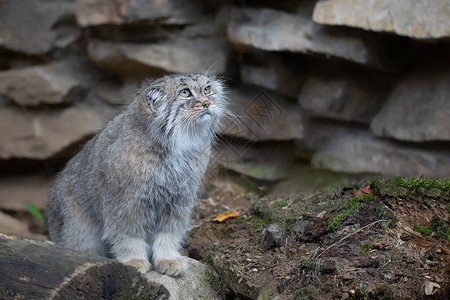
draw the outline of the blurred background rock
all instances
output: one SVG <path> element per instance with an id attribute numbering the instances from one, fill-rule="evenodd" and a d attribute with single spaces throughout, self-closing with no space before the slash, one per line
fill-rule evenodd
<path id="1" fill-rule="evenodd" d="M 174 0 L 156 1 L 134 0 L 0 0 L 0 210 L 9 214 L 1 231 L 19 227 L 12 218 L 27 212 L 27 202 L 44 209 L 50 181 L 74 153 L 126 104 L 135 88 L 145 79 L 172 73 L 211 71 L 225 78 L 229 89 L 230 107 L 238 119 L 224 126 L 213 164 L 267 182 L 277 182 L 276 191 L 311 190 L 364 175 L 450 177 L 450 2 L 446 0 L 400 0 L 260 1 Z"/>

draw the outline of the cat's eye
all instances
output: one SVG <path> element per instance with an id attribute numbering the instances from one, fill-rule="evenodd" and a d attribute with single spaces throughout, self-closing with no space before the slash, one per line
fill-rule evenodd
<path id="1" fill-rule="evenodd" d="M 191 91 L 188 89 L 184 89 L 179 92 L 180 96 L 184 97 L 185 98 L 189 97 L 190 95 L 191 97 Z"/>
<path id="2" fill-rule="evenodd" d="M 211 88 L 212 87 L 208 86 L 204 88 L 204 94 L 207 95 L 211 94 L 212 90 L 211 92 Z"/>

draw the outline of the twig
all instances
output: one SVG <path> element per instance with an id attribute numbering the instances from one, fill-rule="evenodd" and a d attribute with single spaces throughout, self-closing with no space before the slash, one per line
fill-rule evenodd
<path id="1" fill-rule="evenodd" d="M 376 221 L 371 223 L 364 226 L 352 233 L 344 237 L 338 241 L 329 246 L 325 249 L 316 257 L 313 259 L 318 259 L 323 253 L 335 246 L 339 244 L 346 239 L 355 234 L 362 231 L 367 228 L 372 226 L 380 222 L 387 222 L 390 220 L 378 220 Z"/>

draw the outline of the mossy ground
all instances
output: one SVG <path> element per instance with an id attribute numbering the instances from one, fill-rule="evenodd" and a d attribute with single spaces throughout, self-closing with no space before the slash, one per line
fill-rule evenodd
<path id="1" fill-rule="evenodd" d="M 277 296 L 281 299 L 334 299 L 348 296 L 363 299 L 389 299 L 416 298 L 424 294 L 423 285 L 426 280 L 439 283 L 441 287 L 433 296 L 443 295 L 450 290 L 445 280 L 450 265 L 449 220 L 449 180 L 417 178 L 404 178 L 382 179 L 375 178 L 366 183 L 341 186 L 321 193 L 288 197 L 271 196 L 259 199 L 238 218 L 221 223 L 206 222 L 192 232 L 189 250 L 191 254 L 212 264 L 225 284 L 232 293 L 254 299 L 263 291 L 270 291 L 263 296 L 270 299 Z M 262 237 L 267 226 L 275 223 L 286 231 L 286 241 L 282 246 L 269 250 L 262 248 Z M 418 232 L 413 229 L 427 228 L 432 232 Z M 426 278 L 421 274 L 428 274 Z"/>

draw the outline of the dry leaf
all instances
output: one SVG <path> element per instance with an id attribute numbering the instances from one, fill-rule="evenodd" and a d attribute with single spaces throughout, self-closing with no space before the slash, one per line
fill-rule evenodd
<path id="1" fill-rule="evenodd" d="M 364 194 L 368 194 L 374 196 L 375 196 L 375 194 L 373 190 L 372 191 L 369 184 L 368 184 L 362 188 L 354 193 L 354 196 L 356 196 Z"/>
<path id="2" fill-rule="evenodd" d="M 426 281 L 425 284 L 425 294 L 428 295 L 433 295 L 435 293 L 434 288 L 439 289 L 440 287 L 440 285 L 434 282 Z"/>
<path id="3" fill-rule="evenodd" d="M 240 216 L 240 213 L 236 211 L 227 211 L 223 213 L 218 215 L 216 218 L 212 219 L 214 221 L 222 222 L 229 219 L 235 218 Z"/>

